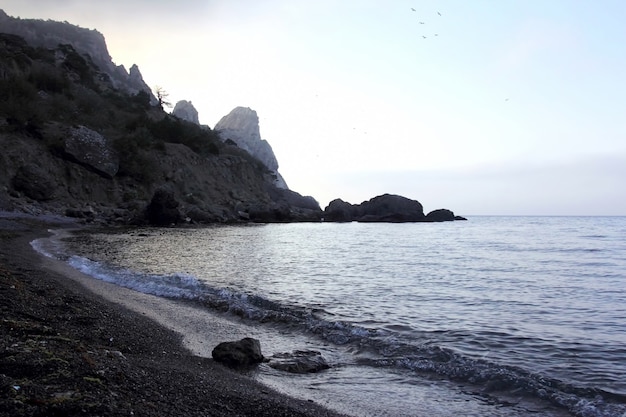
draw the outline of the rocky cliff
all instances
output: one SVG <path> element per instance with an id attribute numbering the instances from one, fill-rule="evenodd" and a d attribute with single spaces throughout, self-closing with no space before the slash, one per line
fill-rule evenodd
<path id="1" fill-rule="evenodd" d="M 440 209 L 425 215 L 419 202 L 398 196 L 382 195 L 356 206 L 337 199 L 322 212 L 315 199 L 290 190 L 278 172 L 278 163 L 269 143 L 261 138 L 258 117 L 253 109 L 237 107 L 212 129 L 198 125 L 197 113 L 190 102 L 180 102 L 172 115 L 165 113 L 145 84 L 137 67 L 133 66 L 129 73 L 112 63 L 103 37 L 99 32 L 60 22 L 13 19 L 0 10 L 0 185 L 0 210 L 24 211 L 33 214 L 62 214 L 105 223 L 149 223 L 159 225 L 184 222 L 201 223 L 254 221 L 259 222 L 326 221 L 443 221 L 459 219 L 450 210 Z"/>
<path id="2" fill-rule="evenodd" d="M 0 33 L 0 189 L 0 210 L 20 210 L 36 214 L 45 213 L 63 214 L 103 222 L 168 224 L 182 222 L 200 223 L 250 221 L 318 221 L 322 212 L 314 199 L 274 186 L 275 176 L 262 162 L 235 144 L 225 142 L 212 130 L 167 114 L 160 107 L 151 104 L 150 96 L 142 90 L 135 93 L 126 88 L 120 88 L 90 57 L 80 53 L 69 43 L 52 48 L 30 45 L 21 37 Z"/>
<path id="3" fill-rule="evenodd" d="M 275 177 L 274 183 L 278 188 L 288 189 L 287 184 L 278 171 L 278 161 L 269 143 L 261 138 L 259 123 L 259 119 L 256 112 L 250 108 L 242 107 L 236 107 L 227 115 L 222 118 L 215 126 L 215 130 L 224 141 L 231 141 L 244 150 L 248 152 L 263 163 L 272 173 Z"/>
<path id="4" fill-rule="evenodd" d="M 60 45 L 71 45 L 76 52 L 87 57 L 108 77 L 114 88 L 122 89 L 133 95 L 142 91 L 150 95 L 152 102 L 156 104 L 156 99 L 143 79 L 138 67 L 134 64 L 128 72 L 122 65 L 118 66 L 114 64 L 108 50 L 104 36 L 100 32 L 79 27 L 66 22 L 58 22 L 50 20 L 27 19 L 13 18 L 0 9 L 0 32 L 17 35 L 24 38 L 31 46 L 47 48 L 56 48 Z"/>
<path id="5" fill-rule="evenodd" d="M 193 105 L 191 101 L 182 100 L 177 102 L 172 112 L 173 115 L 183 120 L 199 125 L 199 115 L 197 110 Z"/>

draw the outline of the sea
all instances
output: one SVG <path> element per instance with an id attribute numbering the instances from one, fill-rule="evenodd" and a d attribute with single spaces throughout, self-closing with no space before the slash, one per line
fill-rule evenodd
<path id="1" fill-rule="evenodd" d="M 33 242 L 34 248 L 92 277 L 144 294 L 174 307 L 168 323 L 196 345 L 195 353 L 209 357 L 217 341 L 239 340 L 240 336 L 258 337 L 265 357 L 309 354 L 324 358 L 331 368 L 313 373 L 296 374 L 273 368 L 265 363 L 247 374 L 274 389 L 353 416 L 626 416 L 626 217 L 547 217 L 469 216 L 467 221 L 435 223 L 311 223 L 220 225 L 204 227 L 133 228 L 56 234 L 51 238 Z"/>

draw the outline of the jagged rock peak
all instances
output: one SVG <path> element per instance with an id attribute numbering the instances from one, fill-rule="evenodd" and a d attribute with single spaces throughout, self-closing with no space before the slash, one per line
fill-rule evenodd
<path id="1" fill-rule="evenodd" d="M 257 112 L 247 107 L 237 107 L 225 116 L 216 124 L 214 129 L 224 141 L 230 140 L 259 160 L 275 175 L 276 179 L 274 183 L 278 188 L 289 189 L 286 183 L 278 171 L 278 162 L 272 148 L 269 143 L 261 138 L 259 124 L 259 120 Z"/>
<path id="2" fill-rule="evenodd" d="M 227 115 L 222 118 L 215 126 L 215 130 L 224 130 L 228 129 L 240 131 L 251 139 L 261 140 L 258 115 L 255 111 L 247 107 L 236 107 Z"/>
<path id="3" fill-rule="evenodd" d="M 191 101 L 182 100 L 177 102 L 173 110 L 172 114 L 180 119 L 188 121 L 200 125 L 199 121 L 198 112 L 193 105 Z"/>

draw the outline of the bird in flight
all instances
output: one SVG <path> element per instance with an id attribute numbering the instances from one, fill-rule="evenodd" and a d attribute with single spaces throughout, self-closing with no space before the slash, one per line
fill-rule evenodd
<path id="1" fill-rule="evenodd" d="M 411 8 L 412 11 L 415 12 L 416 12 L 416 9 L 415 8 Z"/>
<path id="2" fill-rule="evenodd" d="M 440 16 L 441 16 L 441 13 L 439 12 L 436 13 Z"/>

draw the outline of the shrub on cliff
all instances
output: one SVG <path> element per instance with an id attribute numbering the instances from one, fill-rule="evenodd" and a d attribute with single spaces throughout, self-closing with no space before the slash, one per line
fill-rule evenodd
<path id="1" fill-rule="evenodd" d="M 210 130 L 205 130 L 199 126 L 169 115 L 156 122 L 149 123 L 147 127 L 155 139 L 171 143 L 179 143 L 185 145 L 200 155 L 219 154 L 219 145 L 221 142 L 216 133 Z"/>

